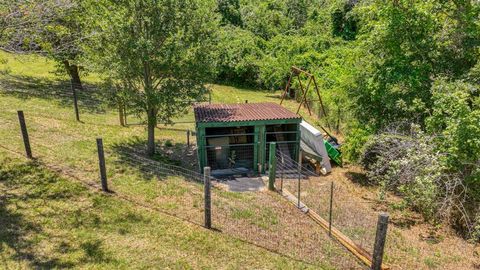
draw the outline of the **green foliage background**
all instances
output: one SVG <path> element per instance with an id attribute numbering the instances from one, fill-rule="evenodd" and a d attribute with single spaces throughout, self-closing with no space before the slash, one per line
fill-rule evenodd
<path id="1" fill-rule="evenodd" d="M 366 168 L 371 177 L 380 184 L 403 195 L 408 205 L 418 210 L 429 220 L 446 219 L 447 214 L 460 227 L 471 233 L 476 225 L 468 220 L 479 220 L 480 190 L 480 62 L 480 3 L 476 1 L 421 1 L 405 0 L 327 1 L 305 0 L 258 1 L 238 0 L 217 2 L 232 2 L 228 11 L 217 9 L 223 19 L 219 30 L 227 33 L 219 45 L 220 62 L 217 80 L 245 84 L 275 90 L 283 88 L 288 78 L 291 66 L 295 65 L 316 75 L 328 116 L 320 120 L 320 124 L 334 123 L 335 132 L 344 134 L 343 155 L 349 162 L 356 162 L 377 147 L 376 165 Z M 392 160 L 388 147 L 389 142 L 382 133 L 393 130 L 404 137 L 386 136 L 401 145 L 407 141 L 412 148 Z M 379 174 L 378 169 L 386 164 L 388 169 Z M 392 182 L 397 183 L 398 179 L 405 179 L 402 183 L 388 186 Z M 411 135 L 412 126 L 420 130 Z M 454 200 L 448 193 L 457 194 Z M 463 208 L 452 212 L 446 209 Z M 299 89 L 294 83 L 292 89 Z"/>
<path id="2" fill-rule="evenodd" d="M 83 65 L 86 69 L 102 73 L 109 85 L 116 84 L 115 96 L 125 94 L 122 88 L 135 88 L 134 102 L 140 101 L 139 113 L 147 114 L 152 131 L 157 118 L 167 121 L 188 108 L 182 100 L 193 99 L 204 93 L 204 83 L 211 81 L 274 90 L 284 88 L 293 64 L 316 75 L 328 117 L 322 117 L 318 124 L 330 123 L 333 131 L 344 136 L 343 155 L 351 162 L 357 162 L 375 141 L 382 143 L 381 134 L 392 130 L 407 135 L 413 125 L 421 131 L 406 141 L 421 141 L 422 148 L 412 145 L 407 155 L 388 161 L 391 168 L 407 168 L 431 156 L 439 156 L 424 169 L 408 175 L 409 184 L 395 189 L 406 196 L 409 203 L 431 218 L 448 189 L 443 178 L 433 173 L 453 176 L 447 179 L 461 179 L 462 190 L 454 190 L 468 207 L 463 212 L 468 214 L 470 220 L 479 220 L 476 225 L 464 218 L 468 228 L 480 227 L 480 97 L 480 2 L 475 0 L 256 0 L 211 0 L 115 1 L 74 0 L 65 2 L 47 0 L 55 9 L 39 9 L 32 0 L 29 5 L 2 3 L 0 9 L 0 40 L 0 47 L 41 51 L 57 61 Z M 403 170 L 381 174 L 385 179 L 402 177 Z M 18 16 L 5 16 L 15 9 L 21 10 Z M 153 29 L 137 35 L 136 28 Z M 158 85 L 150 83 L 156 79 L 164 81 Z M 298 92 L 299 86 L 295 82 L 291 88 Z M 60 10 L 54 14 L 45 11 Z M 3 18 L 16 18 L 10 21 Z"/>

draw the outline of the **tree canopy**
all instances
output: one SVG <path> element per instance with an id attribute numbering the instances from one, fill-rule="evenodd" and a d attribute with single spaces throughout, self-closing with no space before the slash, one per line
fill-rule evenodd
<path id="1" fill-rule="evenodd" d="M 102 34 L 97 35 L 93 41 L 90 50 L 91 63 L 95 63 L 95 68 L 116 84 L 123 87 L 134 109 L 140 114 L 145 112 L 148 125 L 148 154 L 155 153 L 154 132 L 157 122 L 170 122 L 172 117 L 187 110 L 191 100 L 197 100 L 206 91 L 205 84 L 206 80 L 211 77 L 214 71 L 213 49 L 212 47 L 217 23 L 213 3 L 206 1 L 189 0 L 185 1 L 172 1 L 168 0 L 156 1 L 137 0 L 133 1 L 110 1 L 106 0 L 91 8 L 93 31 L 97 31 Z"/>

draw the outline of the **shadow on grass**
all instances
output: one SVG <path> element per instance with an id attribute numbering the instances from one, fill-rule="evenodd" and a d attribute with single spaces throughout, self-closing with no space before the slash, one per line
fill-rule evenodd
<path id="1" fill-rule="evenodd" d="M 102 245 L 103 241 L 93 234 L 86 234 L 76 235 L 74 230 L 79 229 L 85 232 L 93 232 L 103 225 L 114 226 L 140 222 L 128 216 L 122 221 L 106 221 L 101 219 L 101 213 L 94 211 L 95 208 L 114 209 L 107 197 L 92 197 L 92 204 L 83 205 L 85 187 L 66 180 L 55 172 L 45 169 L 46 165 L 37 160 L 23 164 L 13 163 L 8 159 L 0 160 L 0 183 L 3 193 L 0 197 L 0 254 L 9 254 L 2 249 L 7 248 L 13 250 L 11 259 L 19 264 L 23 262 L 33 269 L 63 269 L 77 267 L 90 262 L 99 263 L 108 263 L 114 261 L 104 249 Z M 3 269 L 9 269 L 7 261 L 3 258 Z M 41 249 L 46 246 L 51 246 L 53 248 Z M 80 250 L 82 257 L 77 257 Z M 119 215 L 125 214 L 124 209 Z"/>
<path id="2" fill-rule="evenodd" d="M 4 186 L 4 191 L 0 198 L 0 253 L 6 246 L 14 251 L 12 258 L 17 261 L 27 261 L 34 268 L 39 269 L 62 268 L 70 268 L 74 264 L 67 262 L 61 262 L 56 258 L 49 258 L 42 254 L 35 253 L 35 248 L 42 237 L 53 237 L 43 230 L 41 223 L 31 222 L 32 218 L 27 218 L 27 212 L 32 211 L 31 206 L 43 201 L 40 207 L 45 207 L 48 200 L 67 200 L 71 195 L 60 190 L 47 190 L 46 186 L 35 182 L 44 181 L 48 183 L 56 181 L 56 176 L 43 174 L 38 168 L 38 165 L 33 162 L 26 164 L 22 164 L 5 166 L 5 163 L 0 162 L 0 183 Z M 4 269 L 9 269 L 8 265 L 3 265 Z M 24 189 L 22 193 L 18 191 Z M 5 259 L 2 263 L 6 264 Z"/>
<path id="3" fill-rule="evenodd" d="M 143 177 L 147 179 L 154 177 L 163 178 L 168 175 L 172 175 L 177 170 L 185 171 L 186 174 L 189 171 L 197 172 L 197 161 L 196 150 L 193 146 L 188 147 L 183 143 L 174 143 L 169 140 L 160 140 L 156 141 L 156 154 L 153 156 L 147 156 L 146 149 L 147 141 L 138 137 L 134 137 L 128 141 L 116 144 L 114 144 L 111 148 L 118 157 L 117 165 L 121 167 L 127 167 L 132 168 L 141 172 Z"/>
<path id="4" fill-rule="evenodd" d="M 37 98 L 48 100 L 57 100 L 62 106 L 69 107 L 73 107 L 74 100 L 70 82 L 66 80 L 58 81 L 49 80 L 37 78 L 31 76 L 13 75 L 2 75 L 0 83 L 0 92 L 9 95 L 22 99 Z M 105 113 L 105 101 L 107 98 L 103 96 L 104 91 L 100 91 L 97 85 L 84 84 L 82 90 L 76 90 L 79 109 L 94 113 Z"/>
<path id="5" fill-rule="evenodd" d="M 346 172 L 345 175 L 345 177 L 354 183 L 359 184 L 359 185 L 368 187 L 375 186 L 375 184 L 371 181 L 368 178 L 364 173 L 352 172 Z"/>

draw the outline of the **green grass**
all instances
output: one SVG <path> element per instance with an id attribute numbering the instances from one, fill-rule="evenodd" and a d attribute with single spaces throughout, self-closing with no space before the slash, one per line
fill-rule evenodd
<path id="1" fill-rule="evenodd" d="M 0 52 L 0 102 L 0 145 L 21 154 L 24 150 L 18 125 L 17 110 L 24 110 L 34 155 L 44 166 L 26 162 L 15 154 L 0 147 L 0 269 L 40 268 L 125 269 L 133 268 L 230 269 L 300 269 L 304 268 L 327 269 L 357 269 L 362 266 L 337 243 L 330 240 L 318 226 L 309 222 L 286 202 L 266 193 L 235 193 L 219 190 L 213 192 L 214 226 L 218 231 L 207 231 L 200 226 L 203 220 L 203 185 L 178 177 L 166 177 L 155 172 L 155 166 L 127 161 L 124 151 L 141 151 L 145 148 L 146 130 L 142 125 L 119 126 L 115 109 L 96 110 L 87 104 L 84 96 L 80 96 L 81 123 L 75 121 L 71 98 L 54 94 L 66 81 L 65 77 L 54 74 L 55 68 L 53 62 L 37 56 L 16 56 Z M 450 236 L 439 244 L 424 243 L 418 238 L 419 232 L 393 226 L 389 228 L 385 261 L 396 268 L 441 269 L 468 269 L 473 263 L 472 247 Z M 193 123 L 180 123 L 173 126 L 160 126 L 156 133 L 159 153 L 154 160 L 195 169 L 195 152 L 186 148 L 186 130 L 195 128 Z M 213 103 L 271 102 L 279 103 L 281 91 L 272 92 L 211 84 Z M 109 187 L 117 193 L 107 196 L 86 188 L 80 181 L 98 185 L 98 165 L 95 140 L 98 136 L 104 139 Z M 352 237 L 363 237 L 367 232 L 374 233 L 373 226 L 353 227 L 345 231 Z M 89 86 L 98 83 L 98 76 L 91 74 L 83 79 Z M 188 114 L 180 116 L 175 121 L 194 121 L 191 109 Z M 283 105 L 295 113 L 298 104 L 289 100 Z M 20 90 L 30 94 L 1 93 L 6 89 Z M 312 124 L 316 121 L 302 110 L 301 114 Z M 129 115 L 128 123 L 132 124 L 142 120 Z M 338 210 L 334 213 L 348 219 L 352 217 Z M 394 205 L 396 211 L 403 211 L 403 205 Z"/>
<path id="2" fill-rule="evenodd" d="M 231 238 L 226 235 L 209 231 L 163 214 L 136 207 L 115 197 L 94 192 L 79 184 L 63 178 L 34 163 L 0 157 L 0 187 L 2 194 L 0 209 L 0 254 L 2 258 L 2 268 L 7 269 L 32 268 L 64 268 L 129 269 L 133 266 L 138 269 L 159 268 L 203 269 L 216 268 L 289 268 L 309 268 L 306 264 L 299 263 Z M 173 196 L 179 195 L 174 191 Z"/>
<path id="3" fill-rule="evenodd" d="M 0 50 L 0 73 L 4 75 L 28 77 L 44 82 L 60 80 L 66 80 L 67 78 L 66 74 L 62 74 L 62 72 L 58 72 L 57 65 L 53 60 L 37 55 L 24 55 L 26 54 L 18 55 L 5 52 Z M 81 73 L 84 82 L 91 83 L 99 82 L 99 78 L 95 74 Z"/>
<path id="4" fill-rule="evenodd" d="M 266 230 L 270 229 L 279 223 L 279 219 L 277 215 L 271 210 L 267 208 L 255 209 L 250 208 L 242 209 L 234 208 L 231 217 L 235 219 L 242 219 L 247 220 L 251 224 L 253 224 L 261 228 Z"/>
<path id="5" fill-rule="evenodd" d="M 214 232 L 203 229 L 203 185 L 187 181 L 181 177 L 168 177 L 156 171 L 155 163 L 130 162 L 126 154 L 145 149 L 146 128 L 142 125 L 119 126 L 117 113 L 113 110 L 96 111 L 81 105 L 81 122 L 75 121 L 71 100 L 61 96 L 41 94 L 45 89 L 55 91 L 63 77 L 52 74 L 55 70 L 52 62 L 36 56 L 14 56 L 0 52 L 0 58 L 8 60 L 0 66 L 0 87 L 25 91 L 31 94 L 0 93 L 0 145 L 11 150 L 0 148 L 1 192 L 14 195 L 1 197 L 2 212 L 0 234 L 0 255 L 8 268 L 90 268 L 98 269 L 125 268 L 154 268 L 209 269 L 214 268 L 233 269 L 242 268 L 295 269 L 304 268 L 329 269 L 359 266 L 352 256 L 337 244 L 317 246 L 317 242 L 331 242 L 324 233 L 308 249 L 302 246 L 305 240 L 300 238 L 296 227 L 289 225 L 299 220 L 299 213 L 292 207 L 286 215 L 284 208 L 290 206 L 263 194 L 235 193 L 217 190 L 213 193 L 214 225 L 221 232 Z M 184 123 L 171 126 L 161 126 L 156 132 L 159 154 L 154 158 L 162 162 L 180 165 L 185 168 L 196 169 L 195 152 L 186 147 L 186 129 L 194 130 L 194 123 Z M 213 85 L 213 102 L 241 100 L 278 102 L 278 98 L 266 92 Z M 111 195 L 104 195 L 86 188 L 84 183 L 98 185 L 98 165 L 95 139 L 102 136 L 105 149 L 109 186 L 115 193 Z M 24 110 L 34 156 L 40 164 L 30 163 L 18 158 L 18 153 L 23 154 L 23 145 L 18 127 L 17 110 Z M 254 209 L 252 217 L 221 219 L 214 215 L 235 216 L 235 209 Z M 281 248 L 271 241 L 268 232 L 273 234 L 283 242 Z M 193 121 L 191 110 L 187 115 L 178 117 L 177 121 Z M 85 81 L 93 85 L 98 78 L 91 74 Z M 302 231 L 315 231 L 316 225 L 311 223 Z M 258 231 L 268 231 L 260 238 L 255 238 Z M 141 120 L 129 116 L 130 123 Z M 12 239 L 10 230 L 16 230 Z M 328 258 L 323 254 L 328 251 Z"/>

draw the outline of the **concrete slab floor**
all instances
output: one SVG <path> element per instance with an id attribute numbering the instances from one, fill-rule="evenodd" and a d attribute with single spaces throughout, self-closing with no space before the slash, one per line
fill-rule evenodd
<path id="1" fill-rule="evenodd" d="M 241 177 L 230 180 L 223 181 L 219 184 L 226 187 L 225 188 L 229 191 L 236 192 L 253 192 L 266 190 L 266 186 L 262 177 L 251 177 L 253 178 L 245 177 Z"/>

